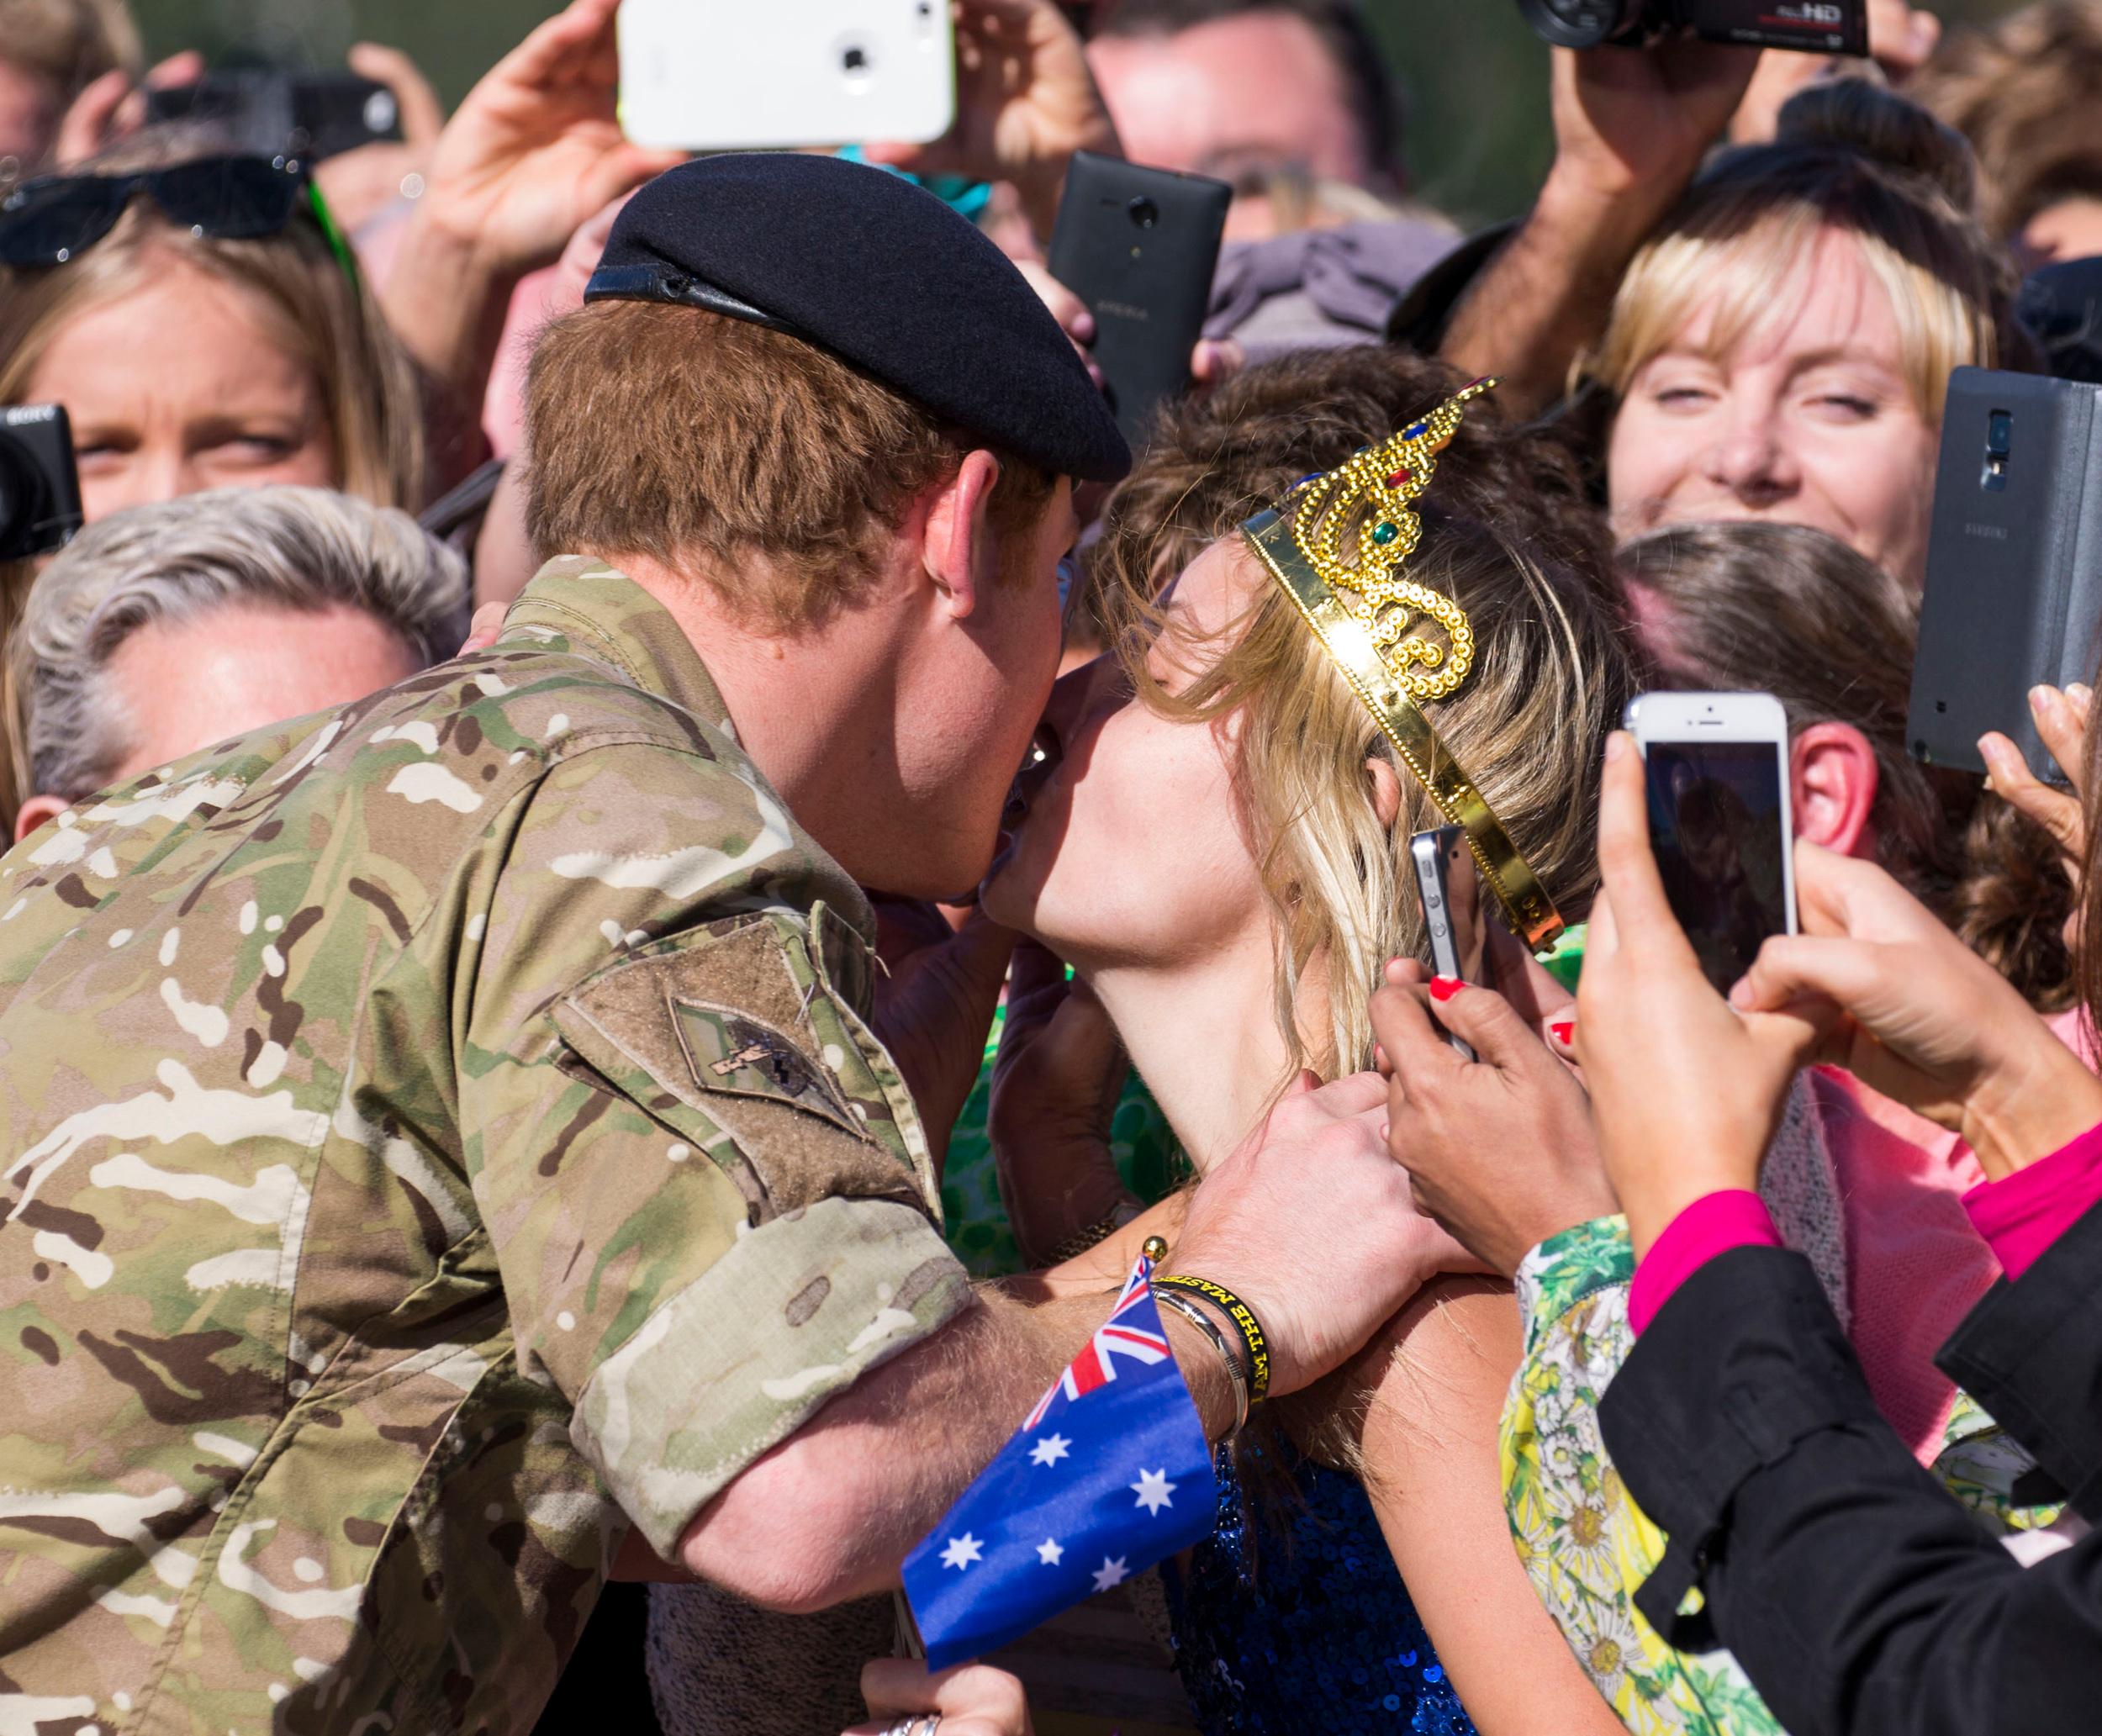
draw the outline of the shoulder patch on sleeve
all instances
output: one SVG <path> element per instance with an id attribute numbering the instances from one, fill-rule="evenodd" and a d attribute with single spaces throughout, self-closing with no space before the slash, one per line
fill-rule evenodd
<path id="1" fill-rule="evenodd" d="M 713 1158 L 751 1191 L 744 1170 L 759 1184 L 758 1222 L 800 1210 L 827 1197 L 889 1198 L 930 1210 L 914 1166 L 870 1127 L 888 1127 L 892 1107 L 878 1094 L 871 1103 L 861 1056 L 839 1040 L 842 1010 L 815 968 L 801 926 L 784 914 L 766 913 L 684 932 L 609 967 L 563 997 L 553 1012 L 557 1027 L 569 1048 L 615 1089 Z"/>

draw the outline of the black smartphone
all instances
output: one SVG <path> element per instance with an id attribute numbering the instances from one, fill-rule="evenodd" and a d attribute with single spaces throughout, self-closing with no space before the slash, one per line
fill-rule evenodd
<path id="1" fill-rule="evenodd" d="M 1926 763 L 1984 771 L 1976 741 L 1989 730 L 2011 736 L 2038 777 L 2064 780 L 2038 735 L 2025 696 L 2032 686 L 2094 681 L 2102 644 L 2102 384 L 1962 367 L 1951 377 L 1943 424 L 1908 729 L 1913 755 Z"/>
<path id="2" fill-rule="evenodd" d="M 67 413 L 61 405 L 45 404 L 0 408 L 0 562 L 26 559 L 55 551 L 69 541 L 85 522 Z"/>
<path id="3" fill-rule="evenodd" d="M 1651 846 L 1672 909 L 1711 984 L 1724 995 L 1749 968 L 1768 937 L 1796 932 L 1788 727 L 1784 708 L 1769 694 L 1645 693 L 1629 704 L 1623 720 L 1643 755 Z"/>
<path id="4" fill-rule="evenodd" d="M 284 69 L 257 67 L 216 70 L 194 83 L 147 91 L 149 121 L 208 120 L 225 131 L 237 147 L 270 156 L 283 150 L 314 162 L 368 144 L 401 138 L 399 104 L 391 89 L 352 72 L 293 72 Z"/>
<path id="5" fill-rule="evenodd" d="M 1461 827 L 1449 826 L 1416 833 L 1410 840 L 1410 855 L 1435 974 L 1479 986 L 1492 986 L 1477 866 Z M 1448 1032 L 1446 1042 L 1467 1061 L 1478 1058 L 1466 1041 Z"/>
<path id="6" fill-rule="evenodd" d="M 1050 273 L 1088 305 L 1097 325 L 1093 353 L 1120 426 L 1135 450 L 1141 446 L 1156 407 L 1188 389 L 1191 357 L 1207 315 L 1232 187 L 1212 178 L 1165 171 L 1080 151 L 1071 161 L 1047 262 Z"/>

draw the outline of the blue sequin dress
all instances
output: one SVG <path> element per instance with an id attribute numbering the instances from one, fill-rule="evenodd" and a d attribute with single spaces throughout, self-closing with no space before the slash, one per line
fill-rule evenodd
<path id="1" fill-rule="evenodd" d="M 1163 1564 L 1180 1672 L 1202 1728 L 1210 1736 L 1471 1736 L 1475 1728 L 1452 1690 L 1389 1552 L 1365 1490 L 1355 1479 L 1293 1456 L 1287 1464 L 1301 1499 L 1257 1501 L 1252 1522 L 1230 1456 L 1222 1450 L 1216 1463 L 1221 1493 L 1217 1528 L 1182 1561 Z"/>

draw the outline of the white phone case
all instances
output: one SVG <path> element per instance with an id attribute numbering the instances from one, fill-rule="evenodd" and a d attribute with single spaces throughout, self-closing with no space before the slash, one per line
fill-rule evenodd
<path id="1" fill-rule="evenodd" d="M 1770 743 L 1776 756 L 1782 846 L 1780 852 L 1788 934 L 1798 931 L 1793 868 L 1793 853 L 1788 730 L 1785 711 L 1777 699 L 1768 694 L 1702 692 L 1659 692 L 1642 694 L 1629 704 L 1623 721 L 1646 758 L 1650 742 Z"/>
<path id="2" fill-rule="evenodd" d="M 618 18 L 621 123 L 631 141 L 654 148 L 703 150 L 827 146 L 873 141 L 925 142 L 940 136 L 953 122 L 956 103 L 953 32 L 948 0 L 626 0 Z"/>

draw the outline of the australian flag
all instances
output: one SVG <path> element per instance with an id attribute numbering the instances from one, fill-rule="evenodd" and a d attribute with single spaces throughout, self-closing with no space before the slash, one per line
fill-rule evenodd
<path id="1" fill-rule="evenodd" d="M 988 1654 L 1027 1633 L 1058 1612 L 1119 1584 L 1208 1534 L 1214 1524 L 1217 1495 L 1210 1452 L 1194 1401 L 1170 1350 L 1150 1288 L 1151 1262 L 1139 1259 L 1109 1319 L 1032 1411 L 1019 1431 L 904 1563 L 904 1584 L 933 1670 Z"/>

